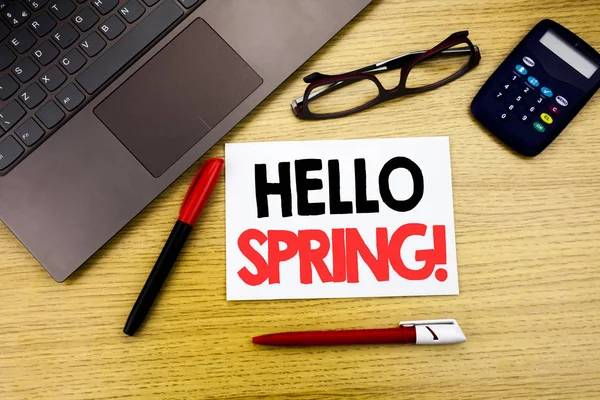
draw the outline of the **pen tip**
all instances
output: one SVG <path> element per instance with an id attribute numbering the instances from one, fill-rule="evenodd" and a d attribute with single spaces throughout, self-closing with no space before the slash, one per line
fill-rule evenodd
<path id="1" fill-rule="evenodd" d="M 252 342 L 255 344 L 262 344 L 263 342 L 262 338 L 261 336 L 257 336 L 252 338 Z"/>

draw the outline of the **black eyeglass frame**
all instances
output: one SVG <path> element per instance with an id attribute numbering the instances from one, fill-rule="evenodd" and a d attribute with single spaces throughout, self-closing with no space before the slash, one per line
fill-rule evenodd
<path id="1" fill-rule="evenodd" d="M 308 120 L 326 119 L 342 117 L 359 112 L 384 102 L 404 96 L 419 93 L 438 88 L 462 76 L 479 64 L 481 57 L 479 49 L 468 38 L 468 31 L 461 31 L 453 34 L 433 48 L 426 51 L 418 51 L 409 53 L 347 73 L 336 75 L 327 75 L 316 72 L 305 77 L 304 81 L 309 84 L 302 97 L 296 99 L 291 103 L 292 110 L 298 118 Z M 362 105 L 343 111 L 332 113 L 314 113 L 310 111 L 309 102 L 341 88 L 364 79 L 370 80 L 377 86 L 379 93 L 374 99 Z M 469 59 L 461 69 L 440 81 L 420 87 L 412 88 L 406 87 L 408 76 L 412 68 L 419 63 L 440 55 L 464 55 L 470 54 Z M 375 74 L 401 68 L 400 80 L 398 85 L 391 89 L 385 89 Z M 468 47 L 453 48 L 464 43 Z"/>

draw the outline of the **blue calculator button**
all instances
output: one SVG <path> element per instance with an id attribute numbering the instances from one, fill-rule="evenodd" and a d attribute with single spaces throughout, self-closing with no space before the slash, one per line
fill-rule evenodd
<path id="1" fill-rule="evenodd" d="M 553 96 L 553 92 L 548 88 L 546 87 L 542 87 L 541 90 L 542 94 L 547 97 L 549 97 L 549 98 Z"/>
<path id="2" fill-rule="evenodd" d="M 517 66 L 516 64 L 515 70 L 522 75 L 527 75 L 528 72 L 526 68 L 523 66 L 519 64 Z"/>
<path id="3" fill-rule="evenodd" d="M 540 84 L 538 80 L 534 77 L 533 76 L 529 76 L 527 79 L 528 83 L 532 86 L 534 87 L 538 87 Z"/>

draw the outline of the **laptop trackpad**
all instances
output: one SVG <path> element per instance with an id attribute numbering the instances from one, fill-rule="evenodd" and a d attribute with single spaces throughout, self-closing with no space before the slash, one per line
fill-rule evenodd
<path id="1" fill-rule="evenodd" d="M 262 83 L 262 79 L 203 19 L 196 19 L 183 31 L 100 104 L 94 110 L 96 114 L 112 132 L 155 177 L 159 177 Z"/>

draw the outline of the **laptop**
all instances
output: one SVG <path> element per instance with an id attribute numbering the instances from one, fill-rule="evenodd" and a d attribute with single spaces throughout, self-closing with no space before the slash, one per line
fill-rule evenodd
<path id="1" fill-rule="evenodd" d="M 367 5 L 370 0 L 0 0 L 0 218 L 57 282 L 62 282 L 187 169 Z"/>

